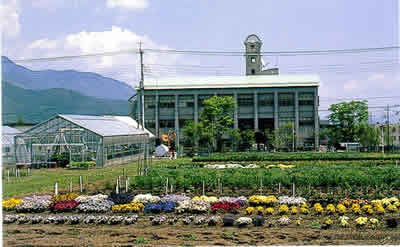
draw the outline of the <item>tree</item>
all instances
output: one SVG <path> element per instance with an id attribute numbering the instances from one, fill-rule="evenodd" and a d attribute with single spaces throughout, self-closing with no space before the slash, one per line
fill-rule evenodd
<path id="1" fill-rule="evenodd" d="M 292 123 L 288 123 L 283 125 L 282 125 L 277 129 L 275 129 L 271 131 L 267 131 L 266 134 L 270 143 L 275 150 L 282 151 L 286 151 L 290 150 L 294 151 L 295 144 L 296 140 L 296 134 L 294 130 L 294 124 Z"/>
<path id="2" fill-rule="evenodd" d="M 24 124 L 23 118 L 20 114 L 17 119 L 16 125 L 19 126 L 25 125 Z"/>
<path id="3" fill-rule="evenodd" d="M 245 130 L 240 133 L 241 139 L 240 143 L 241 149 L 245 150 L 249 150 L 251 148 L 255 141 L 255 134 L 253 130 L 249 129 L 247 130 Z"/>
<path id="4" fill-rule="evenodd" d="M 366 147 L 370 147 L 379 145 L 380 144 L 380 140 L 381 138 L 379 129 L 378 129 L 374 126 L 369 125 L 366 123 L 361 123 L 359 126 L 359 140 L 362 146 Z"/>
<path id="5" fill-rule="evenodd" d="M 221 151 L 222 147 L 222 139 L 224 135 L 229 135 L 231 132 L 231 128 L 233 124 L 233 111 L 235 106 L 235 102 L 233 97 L 229 96 L 221 97 L 214 96 L 210 98 L 203 101 L 203 111 L 200 116 L 200 122 L 202 126 L 200 135 L 203 139 L 207 141 L 210 150 L 214 150 Z"/>
<path id="6" fill-rule="evenodd" d="M 190 154 L 194 154 L 194 153 L 197 148 L 196 146 L 197 146 L 200 139 L 201 134 L 202 124 L 200 123 L 194 123 L 193 121 L 189 121 L 183 128 L 183 130 L 185 146 L 189 146 L 192 147 L 190 153 Z"/>
<path id="7" fill-rule="evenodd" d="M 336 104 L 332 104 L 329 109 L 332 112 L 329 116 L 329 120 L 332 124 L 328 134 L 329 138 L 334 145 L 337 146 L 342 142 L 354 142 L 359 141 L 360 126 L 367 123 L 368 119 L 368 108 L 367 101 L 352 101 L 350 102 L 343 102 Z"/>

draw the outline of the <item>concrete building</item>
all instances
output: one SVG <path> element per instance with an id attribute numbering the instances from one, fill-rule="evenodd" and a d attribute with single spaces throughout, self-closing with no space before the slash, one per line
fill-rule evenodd
<path id="1" fill-rule="evenodd" d="M 232 96 L 236 103 L 234 114 L 234 128 L 247 129 L 253 129 L 257 131 L 263 131 L 267 129 L 277 129 L 282 125 L 288 123 L 294 123 L 297 138 L 296 145 L 302 145 L 308 141 L 318 146 L 319 119 L 318 114 L 318 89 L 320 80 L 318 75 L 279 75 L 278 68 L 264 69 L 261 53 L 262 41 L 255 35 L 249 35 L 245 41 L 246 76 L 177 77 L 179 78 L 145 79 L 143 89 L 137 88 L 137 94 L 131 97 L 132 109 L 131 116 L 141 122 L 144 117 L 144 126 L 157 136 L 167 133 L 170 129 L 175 130 L 177 134 L 177 144 L 182 143 L 182 136 L 181 128 L 189 121 L 198 122 L 202 109 L 202 104 L 205 99 L 214 96 Z M 142 94 L 144 99 L 144 105 L 141 105 Z"/>

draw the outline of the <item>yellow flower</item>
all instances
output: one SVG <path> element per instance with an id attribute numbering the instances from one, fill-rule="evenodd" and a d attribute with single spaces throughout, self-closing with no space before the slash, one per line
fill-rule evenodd
<path id="1" fill-rule="evenodd" d="M 308 213 L 309 215 L 309 209 L 305 207 L 301 207 L 300 209 L 300 213 L 303 214 L 307 215 Z"/>
<path id="2" fill-rule="evenodd" d="M 358 203 L 354 203 L 351 208 L 350 211 L 355 214 L 361 214 L 361 209 L 359 204 Z"/>
<path id="3" fill-rule="evenodd" d="M 315 203 L 313 207 L 314 209 L 318 214 L 322 214 L 324 210 L 323 209 L 323 208 L 320 203 L 316 203 L 316 205 Z"/>
<path id="4" fill-rule="evenodd" d="M 362 207 L 361 209 L 363 210 L 361 211 L 368 212 L 369 209 L 372 209 L 372 206 L 368 204 L 367 204 L 363 206 Z"/>
<path id="5" fill-rule="evenodd" d="M 279 208 L 279 213 L 282 214 L 286 214 L 289 210 L 288 206 L 284 204 L 285 205 L 281 205 Z"/>
<path id="6" fill-rule="evenodd" d="M 368 222 L 368 218 L 366 217 L 359 217 L 355 220 L 357 225 L 358 226 L 362 226 L 366 224 Z"/>
<path id="7" fill-rule="evenodd" d="M 342 216 L 338 219 L 340 220 L 340 225 L 343 227 L 345 227 L 349 226 L 348 219 L 350 219 L 346 216 Z"/>
<path id="8" fill-rule="evenodd" d="M 381 205 L 383 204 L 375 204 L 375 209 L 378 214 L 385 214 L 385 210 L 383 206 Z"/>
<path id="9" fill-rule="evenodd" d="M 265 209 L 261 206 L 257 206 L 256 208 L 257 212 L 263 212 L 264 210 Z"/>
<path id="10" fill-rule="evenodd" d="M 302 220 L 298 219 L 296 221 L 296 225 L 300 226 L 302 224 Z"/>
<path id="11" fill-rule="evenodd" d="M 20 214 L 18 215 L 22 217 L 25 216 L 25 214 L 21 214 L 23 213 Z"/>
<path id="12" fill-rule="evenodd" d="M 274 208 L 270 207 L 265 209 L 265 213 L 268 215 L 272 215 L 274 212 Z"/>
<path id="13" fill-rule="evenodd" d="M 385 208 L 390 212 L 397 212 L 398 210 L 396 206 L 391 204 L 390 204 Z"/>
<path id="14" fill-rule="evenodd" d="M 371 224 L 376 225 L 379 223 L 379 220 L 375 218 L 372 218 L 369 220 Z"/>
<path id="15" fill-rule="evenodd" d="M 328 204 L 326 208 L 327 213 L 330 214 L 334 214 L 336 211 L 336 209 L 334 205 L 332 204 Z"/>
<path id="16" fill-rule="evenodd" d="M 76 199 L 79 195 L 76 193 L 67 193 L 65 194 L 54 195 L 53 197 L 53 201 L 58 202 L 64 202 Z"/>
<path id="17" fill-rule="evenodd" d="M 347 210 L 346 206 L 345 206 L 342 204 L 338 204 L 337 206 L 337 210 L 339 213 L 340 214 L 345 214 Z"/>
<path id="18" fill-rule="evenodd" d="M 246 213 L 249 215 L 253 214 L 253 213 L 255 210 L 255 208 L 253 207 L 247 207 L 246 209 Z"/>
<path id="19" fill-rule="evenodd" d="M 333 222 L 330 218 L 326 218 L 324 222 L 324 224 L 325 224 L 329 226 L 333 224 Z"/>
<path id="20" fill-rule="evenodd" d="M 309 205 L 306 203 L 302 203 L 301 207 L 304 208 L 309 208 Z"/>
<path id="21" fill-rule="evenodd" d="M 3 200 L 2 203 L 3 208 L 6 210 L 13 210 L 18 204 L 22 203 L 23 200 L 21 199 L 12 198 L 8 200 Z"/>
<path id="22" fill-rule="evenodd" d="M 143 210 L 144 206 L 142 203 L 134 202 L 130 202 L 132 203 L 126 204 L 115 205 L 112 207 L 112 211 L 115 212 L 138 212 L 142 210 Z"/>
<path id="23" fill-rule="evenodd" d="M 298 211 L 296 206 L 291 206 L 290 210 L 291 212 L 291 214 L 297 214 Z"/>
<path id="24" fill-rule="evenodd" d="M 270 205 L 274 204 L 278 202 L 278 199 L 274 196 L 266 196 L 254 195 L 249 197 L 249 203 L 258 205 L 261 204 Z"/>

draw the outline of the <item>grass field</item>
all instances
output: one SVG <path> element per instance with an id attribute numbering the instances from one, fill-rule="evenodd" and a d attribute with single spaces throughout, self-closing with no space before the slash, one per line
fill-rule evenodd
<path id="1" fill-rule="evenodd" d="M 17 178 L 13 176 L 10 177 L 10 182 L 7 181 L 7 173 L 3 169 L 3 178 L 2 182 L 3 190 L 3 198 L 8 198 L 14 196 L 19 196 L 36 193 L 45 193 L 54 192 L 54 185 L 58 181 L 59 191 L 69 191 L 70 182 L 72 178 L 74 192 L 80 191 L 79 178 L 82 175 L 83 185 L 85 192 L 95 192 L 102 191 L 107 188 L 112 189 L 112 186 L 116 183 L 115 179 L 125 173 L 126 176 L 132 177 L 137 175 L 137 163 L 130 164 L 107 168 L 94 168 L 87 170 L 69 170 L 61 168 L 51 169 L 31 169 L 31 174 L 28 176 L 26 175 L 27 171 L 23 170 L 20 177 Z M 175 164 L 179 165 L 185 163 L 191 162 L 191 159 L 184 158 L 177 160 L 153 160 L 153 167 L 161 167 Z"/>

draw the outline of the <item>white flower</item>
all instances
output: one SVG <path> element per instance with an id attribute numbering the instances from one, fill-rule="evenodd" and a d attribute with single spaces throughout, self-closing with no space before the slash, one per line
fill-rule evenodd
<path id="1" fill-rule="evenodd" d="M 241 225 L 239 226 L 248 225 L 252 223 L 252 219 L 248 217 L 240 217 L 236 220 L 236 224 Z"/>
<path id="2" fill-rule="evenodd" d="M 279 198 L 278 196 L 279 204 L 296 205 L 300 205 L 304 203 L 306 203 L 307 200 L 305 198 L 301 197 L 294 197 L 284 196 L 280 196 Z"/>
<path id="3" fill-rule="evenodd" d="M 291 221 L 287 216 L 284 216 L 280 218 L 279 221 L 280 225 L 285 226 L 285 225 L 289 225 Z"/>
<path id="4" fill-rule="evenodd" d="M 155 203 L 160 201 L 160 197 L 156 196 L 152 196 L 151 194 L 139 194 L 134 197 L 133 202 L 139 202 L 144 204 L 149 203 Z"/>

